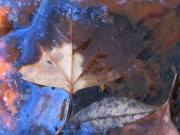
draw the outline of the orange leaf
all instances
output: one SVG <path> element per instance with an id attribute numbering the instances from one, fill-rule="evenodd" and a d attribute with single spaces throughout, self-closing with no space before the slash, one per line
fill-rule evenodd
<path id="1" fill-rule="evenodd" d="M 12 28 L 12 24 L 11 20 L 8 19 L 8 15 L 12 12 L 11 11 L 10 7 L 4 6 L 0 6 L 0 36 L 2 36 L 9 32 Z"/>
<path id="2" fill-rule="evenodd" d="M 7 69 L 6 65 L 7 64 L 1 61 L 0 62 L 0 74 L 4 73 Z"/>

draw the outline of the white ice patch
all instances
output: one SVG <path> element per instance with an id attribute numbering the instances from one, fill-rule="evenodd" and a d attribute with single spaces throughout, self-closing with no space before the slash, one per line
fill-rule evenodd
<path id="1" fill-rule="evenodd" d="M 120 0 L 116 2 L 118 3 L 116 4 L 122 5 L 127 2 L 125 1 L 127 0 Z"/>

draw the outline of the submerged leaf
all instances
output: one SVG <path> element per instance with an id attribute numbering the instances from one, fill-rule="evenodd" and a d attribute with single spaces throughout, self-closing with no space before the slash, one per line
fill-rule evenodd
<path id="1" fill-rule="evenodd" d="M 125 122 L 129 122 L 145 116 L 158 108 L 158 106 L 154 106 L 148 105 L 132 99 L 129 99 L 125 97 L 117 97 L 119 98 L 109 97 L 111 98 L 106 98 L 103 100 L 102 101 L 93 103 L 93 104 L 77 113 L 77 114 L 70 119 L 70 123 L 73 122 L 83 122 L 93 120 L 111 118 L 116 118 L 118 117 L 124 119 Z M 119 124 L 121 125 L 121 121 Z M 127 121 L 126 119 L 127 117 Z M 124 123 L 123 121 L 122 123 Z M 129 118 L 131 119 L 128 119 Z"/>
<path id="2" fill-rule="evenodd" d="M 80 132 L 85 134 L 84 130 L 85 126 L 85 125 L 89 125 L 89 130 L 87 128 L 87 132 L 88 131 L 92 130 L 96 133 L 102 133 L 111 128 L 119 127 L 123 127 L 123 124 L 131 122 L 144 117 L 151 113 L 159 107 L 157 106 L 153 106 L 142 103 L 135 100 L 126 98 L 124 97 L 119 97 L 115 98 L 113 97 L 109 97 L 111 98 L 106 98 L 100 102 L 96 102 L 92 104 L 86 108 L 82 110 L 69 119 L 69 123 L 78 124 L 80 124 L 81 130 L 80 128 Z"/>
<path id="3" fill-rule="evenodd" d="M 10 7 L 6 6 L 0 6 L 0 36 L 2 36 L 8 33 L 12 28 L 12 22 L 9 18 L 9 14 L 10 15 L 12 11 L 11 11 Z"/>
<path id="4" fill-rule="evenodd" d="M 38 24 L 46 27 L 43 37 L 39 37 L 33 35 L 34 31 L 28 35 L 40 46 L 40 50 L 42 55 L 40 60 L 34 64 L 29 65 L 21 67 L 19 71 L 23 74 L 23 79 L 37 84 L 56 87 L 62 88 L 72 94 L 80 89 L 91 86 L 105 84 L 105 83 L 116 79 L 120 77 L 124 74 L 125 67 L 119 67 L 120 62 L 116 62 L 124 59 L 120 57 L 119 51 L 122 51 L 122 47 L 118 45 L 120 43 L 117 41 L 111 40 L 111 34 L 108 38 L 110 44 L 115 44 L 112 46 L 105 46 L 104 44 L 109 42 L 104 41 L 101 44 L 101 40 L 95 40 L 98 38 L 93 36 L 95 32 L 99 34 L 99 29 L 94 28 L 93 32 L 91 32 L 92 28 L 90 26 L 91 24 L 84 24 L 84 21 L 88 23 L 88 19 L 84 15 L 80 18 L 78 20 L 74 21 L 72 17 L 66 17 L 67 22 L 66 26 L 60 27 L 58 26 L 63 24 L 59 21 L 57 26 L 57 21 L 50 20 L 51 14 L 52 11 L 49 11 L 49 15 L 47 15 L 47 19 Z M 24 28 L 24 32 L 28 32 L 29 30 L 33 29 L 34 24 L 25 30 Z M 46 10 L 49 2 L 47 0 L 43 5 Z M 35 18 L 37 18 L 42 13 L 38 13 Z M 82 25 L 87 25 L 86 27 L 78 28 Z M 82 32 L 86 32 L 85 36 L 83 36 Z M 114 32 L 112 29 L 108 29 L 113 33 Z M 64 27 L 66 27 L 66 31 L 63 31 Z M 90 37 L 94 37 L 93 40 L 88 36 L 91 35 Z M 69 15 L 73 16 L 73 12 Z M 58 15 L 61 17 L 63 15 Z M 107 50 L 112 50 L 111 52 Z"/>
<path id="5" fill-rule="evenodd" d="M 42 57 L 40 61 L 38 63 L 31 65 L 25 66 L 20 69 L 20 71 L 23 75 L 23 79 L 26 80 L 30 81 L 37 84 L 50 86 L 62 88 L 66 90 L 70 93 L 74 93 L 78 90 L 86 87 L 90 87 L 90 86 L 102 84 L 120 77 L 119 73 L 114 69 L 112 71 L 100 76 L 97 76 L 89 72 L 87 72 L 89 67 L 90 67 L 97 58 L 102 55 L 96 54 L 92 54 L 91 58 L 87 64 L 83 66 L 84 60 L 84 56 L 76 51 L 73 50 L 73 46 L 72 41 L 70 41 L 66 38 L 64 36 L 53 23 L 51 27 L 56 35 L 58 37 L 54 37 L 55 41 L 53 49 L 51 51 L 41 48 L 42 53 Z M 31 74 L 29 74 L 29 71 L 31 71 Z M 91 50 L 89 51 L 93 51 L 95 50 Z"/>
<path id="6" fill-rule="evenodd" d="M 26 27 L 18 27 L 0 39 L 2 45 L 8 48 L 11 47 L 17 47 L 22 53 L 15 62 L 14 66 L 21 66 L 20 70 L 25 80 L 30 81 L 37 84 L 62 88 L 67 90 L 71 95 L 80 89 L 94 85 L 100 85 L 102 90 L 106 88 L 107 82 L 115 80 L 122 76 L 131 75 L 133 69 L 138 69 L 133 71 L 138 74 L 147 70 L 153 72 L 155 77 L 153 80 L 149 74 L 143 79 L 132 77 L 133 80 L 137 80 L 140 86 L 147 86 L 147 82 L 153 85 L 152 80 L 159 82 L 162 75 L 158 71 L 151 68 L 155 63 L 151 61 L 157 50 L 153 49 L 154 45 L 148 38 L 152 36 L 147 35 L 147 30 L 140 22 L 137 29 L 132 27 L 126 17 L 109 13 L 108 16 L 104 11 L 104 7 L 83 7 L 83 8 L 72 1 L 60 0 L 42 0 L 39 8 L 32 18 L 25 23 L 27 25 L 31 21 L 30 25 Z M 38 134 L 37 128 L 41 130 L 49 131 L 53 135 L 63 123 L 59 124 L 60 120 L 67 118 L 68 103 L 64 100 L 64 105 L 61 105 L 62 102 L 61 93 L 57 93 L 50 89 L 49 91 L 52 98 L 44 96 L 38 90 L 39 96 L 37 97 L 37 93 L 32 93 L 35 91 L 33 88 L 31 97 L 29 94 L 25 94 L 25 99 L 29 102 L 34 102 L 30 107 L 35 106 L 34 110 L 39 117 L 39 119 L 31 113 L 33 109 L 25 107 L 25 109 L 21 106 L 22 110 L 29 112 L 26 117 L 32 116 L 34 122 L 28 124 L 24 118 L 17 124 L 25 123 L 26 125 L 22 129 L 18 127 L 18 131 L 30 128 L 33 134 Z M 139 100 L 144 91 L 139 88 L 140 87 L 134 89 L 134 85 L 129 85 L 133 91 L 133 94 L 137 94 Z M 161 93 L 156 96 L 158 99 L 162 95 L 166 95 L 165 89 L 157 83 L 159 88 L 156 92 Z M 145 16 L 155 12 L 148 7 L 150 12 L 138 12 L 143 15 L 137 20 L 142 20 Z M 169 64 L 164 65 L 161 63 L 163 58 L 158 55 L 157 63 L 162 66 L 165 70 Z M 141 71 L 137 68 L 138 66 L 137 62 L 140 58 L 143 65 L 144 64 Z M 123 97 L 128 95 L 123 92 L 122 87 L 118 85 L 115 90 L 121 90 L 119 93 L 123 93 Z M 156 4 L 155 7 L 160 13 L 164 11 L 164 8 L 160 8 Z M 121 82 L 121 80 L 116 80 L 114 86 L 115 86 Z M 47 116 L 52 116 L 48 121 L 44 122 Z M 30 98 L 35 98 L 42 100 L 39 102 Z M 128 88 L 124 86 L 124 91 L 129 92 Z M 27 125 L 35 125 L 35 128 L 28 127 Z M 146 61 L 150 61 L 150 65 L 145 64 Z M 4 47 L 0 53 L 5 53 Z M 18 118 L 24 116 L 23 114 L 18 115 Z M 4 57 L 10 57 L 6 53 Z M 11 55 L 13 51 L 8 51 Z M 55 120 L 56 122 L 52 124 L 51 122 Z M 144 9 L 148 6 L 145 4 Z M 166 71 L 165 75 L 169 76 Z M 151 91 L 150 95 L 155 91 Z M 55 110 L 56 114 L 51 110 Z M 71 112 L 71 107 L 68 111 Z M 135 72 L 139 70 L 140 72 Z"/>
<path id="7" fill-rule="evenodd" d="M 130 22 L 134 25 L 135 25 L 140 21 L 144 19 L 145 17 L 154 15 L 158 16 L 163 14 L 167 8 L 174 8 L 179 6 L 180 5 L 180 1 L 178 0 L 169 1 L 165 0 L 155 0 L 151 1 L 133 0 L 79 0 L 74 0 L 78 3 L 85 6 L 90 5 L 96 6 L 105 5 L 108 11 L 121 15 L 123 15 L 127 16 Z"/>
<path id="8" fill-rule="evenodd" d="M 179 134 L 171 119 L 170 109 L 169 104 L 167 101 L 165 104 L 158 109 L 153 113 L 146 117 L 135 122 L 130 123 L 125 125 L 123 128 L 115 129 L 111 129 L 110 132 L 111 135 L 122 135 L 126 134 L 131 135 L 137 135 L 141 134 L 152 135 L 158 134 L 156 135 L 179 135 Z"/>
<path id="9" fill-rule="evenodd" d="M 177 79 L 177 72 L 175 67 L 172 68 L 175 73 L 175 75 L 171 90 L 170 89 L 168 100 L 160 107 L 147 105 L 143 103 L 130 99 L 124 97 L 120 97 L 114 98 L 115 97 L 106 98 L 100 102 L 96 102 L 92 104 L 86 108 L 80 111 L 70 118 L 68 124 L 63 131 L 63 133 L 68 134 L 100 134 L 105 133 L 113 135 L 131 135 L 148 134 L 146 135 L 159 134 L 165 135 L 167 134 L 178 135 L 178 132 L 171 119 L 169 100 L 176 85 Z"/>
<path id="10" fill-rule="evenodd" d="M 178 131 L 175 126 L 173 122 L 172 123 L 170 108 L 169 101 L 173 91 L 177 82 L 177 72 L 175 67 L 173 67 L 173 71 L 175 72 L 175 75 L 171 90 L 170 91 L 168 99 L 161 107 L 151 114 L 150 115 L 135 122 L 130 123 L 125 125 L 124 127 L 115 129 L 111 129 L 110 132 L 111 135 L 122 135 L 126 134 L 135 135 L 143 134 L 152 135 L 156 134 L 165 135 L 179 135 Z"/>

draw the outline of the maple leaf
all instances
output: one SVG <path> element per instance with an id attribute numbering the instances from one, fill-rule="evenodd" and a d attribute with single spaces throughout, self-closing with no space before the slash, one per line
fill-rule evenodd
<path id="1" fill-rule="evenodd" d="M 109 81 L 119 78 L 120 76 L 116 70 L 112 70 L 111 72 L 107 72 L 107 75 L 99 76 L 94 75 L 88 72 L 86 72 L 88 69 L 93 63 L 100 55 L 96 54 L 94 54 L 89 62 L 85 65 L 83 65 L 83 55 L 77 52 L 78 50 L 73 50 L 73 44 L 65 38 L 61 32 L 53 25 L 52 26 L 53 30 L 58 36 L 58 38 L 55 38 L 55 43 L 54 48 L 50 51 L 43 49 L 43 46 L 41 49 L 42 53 L 42 57 L 40 61 L 35 64 L 30 65 L 22 67 L 19 71 L 23 74 L 23 79 L 26 80 L 30 81 L 37 84 L 50 86 L 55 87 L 63 88 L 64 89 L 70 93 L 74 93 L 80 89 L 87 87 L 89 87 L 95 85 L 100 85 Z M 58 39 L 60 39 L 62 43 L 58 45 Z M 31 71 L 31 74 L 29 74 L 29 71 Z M 80 49 L 82 46 L 79 48 L 77 49 Z"/>
<path id="2" fill-rule="evenodd" d="M 128 27 L 124 27 L 128 32 L 119 32 L 119 28 L 96 22 L 99 18 L 90 24 L 88 19 L 85 19 L 86 15 L 80 14 L 83 17 L 77 19 L 74 10 L 80 10 L 77 8 L 73 9 L 72 5 L 67 8 L 63 3 L 65 1 L 55 1 L 60 3 L 57 7 L 47 0 L 43 0 L 39 9 L 34 17 L 30 26 L 23 28 L 14 30 L 12 33 L 7 34 L 7 36 L 3 38 L 3 42 L 6 42 L 6 45 L 9 45 L 9 41 L 15 41 L 19 48 L 22 48 L 22 53 L 18 60 L 15 63 L 15 65 L 26 65 L 21 67 L 19 71 L 23 74 L 23 79 L 37 84 L 62 88 L 69 92 L 71 95 L 80 89 L 96 85 L 101 85 L 101 89 L 108 82 L 116 79 L 124 75 L 129 69 L 130 59 L 136 57 L 138 52 L 142 50 L 138 48 L 144 46 L 140 39 L 141 39 L 145 32 L 141 29 L 137 31 Z M 34 57 L 35 64 L 27 65 Z M 124 33 L 131 36 L 131 39 L 123 35 Z M 60 11 L 63 10 L 58 7 L 59 6 L 65 9 L 65 13 Z M 42 56 L 38 56 L 39 52 L 41 52 Z M 119 23 L 120 18 L 117 18 L 117 22 Z M 128 50 L 130 46 L 133 50 Z M 97 24 L 100 25 L 96 30 Z M 123 23 L 118 25 L 124 25 Z M 65 14 L 67 15 L 60 15 Z"/>
<path id="3" fill-rule="evenodd" d="M 104 54 L 98 46 L 95 48 L 90 47 L 91 38 L 87 38 L 84 42 L 77 46 L 73 36 L 74 32 L 74 23 L 71 14 L 70 20 L 68 20 L 69 25 L 68 27 L 69 29 L 67 35 L 63 34 L 58 28 L 52 21 L 48 20 L 48 15 L 46 21 L 42 21 L 41 25 L 46 27 L 44 31 L 45 35 L 41 37 L 34 36 L 30 30 L 33 29 L 34 23 L 29 28 L 22 30 L 25 33 L 30 32 L 31 37 L 27 40 L 33 40 L 37 42 L 40 47 L 40 51 L 42 55 L 39 61 L 34 64 L 22 66 L 19 71 L 23 76 L 22 80 L 23 79 L 32 82 L 36 84 L 55 87 L 61 88 L 65 90 L 70 93 L 72 99 L 72 94 L 81 89 L 84 88 L 96 85 L 103 85 L 107 82 L 114 80 L 120 77 L 120 71 L 117 70 L 118 65 L 115 61 L 113 66 L 111 63 L 111 69 L 104 65 L 109 61 L 101 63 L 102 59 L 108 58 L 108 54 Z M 43 8 L 47 8 L 49 5 L 49 1 L 44 1 L 40 4 Z M 41 13 L 41 12 L 40 7 L 39 13 L 35 16 L 36 20 Z M 70 107 L 71 109 L 72 104 L 71 102 Z M 109 60 L 112 61 L 113 57 Z M 34 39 L 30 38 L 34 37 Z"/>
<path id="4" fill-rule="evenodd" d="M 74 34 L 73 30 L 75 25 L 70 19 L 69 24 L 69 31 L 68 35 L 71 35 L 70 39 L 65 36 L 52 21 L 47 20 L 47 22 L 41 22 L 46 23 L 47 29 L 45 33 L 49 33 L 41 39 L 36 39 L 41 47 L 40 48 L 42 55 L 40 60 L 34 64 L 24 66 L 18 71 L 23 74 L 23 79 L 40 85 L 44 85 L 49 86 L 62 88 L 72 94 L 79 90 L 83 88 L 88 87 L 95 85 L 102 85 L 108 82 L 116 79 L 120 77 L 120 73 L 116 69 L 116 65 L 111 65 L 113 69 L 109 69 L 109 72 L 104 71 L 106 70 L 105 63 L 96 62 L 104 58 L 108 57 L 108 54 L 102 54 L 101 50 L 97 47 L 93 49 L 90 46 L 91 38 L 87 38 L 84 42 L 77 46 L 74 41 L 72 33 Z M 47 2 L 45 6 L 48 6 Z"/>

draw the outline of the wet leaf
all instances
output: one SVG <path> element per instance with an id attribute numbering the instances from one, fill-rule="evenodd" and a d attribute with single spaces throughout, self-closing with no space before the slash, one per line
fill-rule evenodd
<path id="1" fill-rule="evenodd" d="M 21 99 L 21 97 L 19 93 L 18 92 L 17 88 L 14 88 L 14 90 L 12 90 L 12 87 L 15 87 L 14 81 L 13 81 L 10 86 L 7 80 L 8 76 L 8 72 L 13 72 L 12 68 L 9 63 L 6 63 L 1 60 L 0 61 L 0 126 L 3 127 L 3 126 L 7 128 L 7 129 L 11 131 L 12 130 L 16 127 L 17 121 L 17 120 L 13 115 L 17 114 L 18 107 L 17 106 L 17 101 L 18 103 Z"/>
<path id="2" fill-rule="evenodd" d="M 23 66 L 20 70 L 23 76 L 23 79 L 37 84 L 56 87 L 62 88 L 66 90 L 71 94 L 73 94 L 80 89 L 96 85 L 104 86 L 107 82 L 115 80 L 124 75 L 127 71 L 126 67 L 129 63 L 120 54 L 125 50 L 129 49 L 118 44 L 123 41 L 126 43 L 128 42 L 124 39 L 121 40 L 117 38 L 113 41 L 113 37 L 111 37 L 111 32 L 113 36 L 114 31 L 111 27 L 104 31 L 104 35 L 100 35 L 100 29 L 96 29 L 84 18 L 79 18 L 75 21 L 73 12 L 70 13 L 69 17 L 65 16 L 65 18 L 58 14 L 63 19 L 59 22 L 52 20 L 50 20 L 51 16 L 51 12 L 49 9 L 49 12 L 46 17 L 41 19 L 44 21 L 37 23 L 42 27 L 47 27 L 42 30 L 43 34 L 41 38 L 41 30 L 37 32 L 40 34 L 35 34 L 35 31 L 30 32 L 29 35 L 30 35 L 29 40 L 33 40 L 39 45 L 40 45 L 39 49 L 42 54 L 39 61 L 34 64 Z M 26 33 L 37 27 L 31 25 L 28 29 L 24 29 L 25 34 Z M 138 54 L 135 53 L 126 53 L 130 59 Z M 43 4 L 42 9 L 47 8 L 48 2 Z M 133 44 L 135 46 L 134 40 L 130 40 L 127 44 Z M 115 45 L 113 46 L 104 46 L 106 43 Z M 42 14 L 41 11 L 35 16 L 38 17 Z M 136 52 L 137 46 L 136 46 L 133 52 Z M 146 60 L 154 54 L 152 52 L 152 55 L 148 56 Z M 105 35 L 109 32 L 109 36 Z M 98 38 L 96 38 L 97 34 L 99 34 Z M 66 27 L 65 25 L 61 23 L 66 23 Z M 133 38 L 140 38 L 138 36 Z M 107 39 L 104 41 L 100 39 L 102 39 Z M 119 34 L 119 31 L 115 33 Z M 96 36 L 92 35 L 96 33 Z M 146 49 L 143 48 L 142 51 Z M 116 61 L 120 61 L 119 63 Z"/>
<path id="3" fill-rule="evenodd" d="M 74 134 L 78 134 L 74 132 L 76 131 L 72 128 L 72 124 L 76 126 L 74 128 L 78 126 L 81 128 L 77 131 L 83 134 L 90 134 L 97 133 L 95 134 L 101 133 L 101 134 L 106 132 L 109 128 L 122 127 L 125 123 L 129 123 L 130 122 L 135 121 L 148 115 L 158 108 L 158 106 L 154 106 L 145 104 L 132 99 L 130 99 L 123 97 L 118 97 L 116 98 L 112 97 L 108 97 L 110 98 L 106 98 L 99 102 L 94 103 L 82 110 L 77 113 L 72 117 L 70 119 L 66 128 L 63 132 L 65 134 L 70 134 L 71 131 Z M 86 129 L 87 127 L 88 125 L 88 129 Z"/>
<path id="4" fill-rule="evenodd" d="M 138 22 L 143 20 L 144 19 L 148 16 L 155 16 L 153 15 L 159 16 L 163 14 L 167 8 L 167 7 L 172 8 L 174 8 L 180 5 L 180 1 L 178 0 L 160 0 L 148 1 L 130 0 L 87 0 L 74 0 L 78 3 L 85 6 L 90 5 L 96 6 L 105 5 L 107 6 L 107 10 L 114 13 L 127 16 L 130 22 L 131 22 L 135 27 Z"/>
<path id="5" fill-rule="evenodd" d="M 67 125 L 63 131 L 64 134 L 77 134 L 81 133 L 86 134 L 100 134 L 105 133 L 115 135 L 119 135 L 130 134 L 134 135 L 145 134 L 169 134 L 178 135 L 178 132 L 171 119 L 171 114 L 170 110 L 169 101 L 175 88 L 177 84 L 177 72 L 175 67 L 172 68 L 175 73 L 175 75 L 171 90 L 170 90 L 168 99 L 161 107 L 147 105 L 134 100 L 121 97 L 113 98 L 115 97 L 106 98 L 100 102 L 96 102 L 85 108 L 80 111 L 71 117 Z M 153 112 L 151 111 L 156 110 Z"/>
<path id="6" fill-rule="evenodd" d="M 41 45 L 42 57 L 40 61 L 35 64 L 30 65 L 22 67 L 19 71 L 23 74 L 23 79 L 37 84 L 50 86 L 54 87 L 58 87 L 66 90 L 70 93 L 74 93 L 79 90 L 83 88 L 88 87 L 95 85 L 99 85 L 118 78 L 120 77 L 119 73 L 115 69 L 110 72 L 105 72 L 107 73 L 102 74 L 99 72 L 99 76 L 93 74 L 89 71 L 90 72 L 87 72 L 90 66 L 92 66 L 93 62 L 102 57 L 103 58 L 107 56 L 99 55 L 101 54 L 97 53 L 94 54 L 90 52 L 95 52 L 97 51 L 93 49 L 91 50 L 85 50 L 88 51 L 93 55 L 88 56 L 91 58 L 84 66 L 84 56 L 77 51 L 80 49 L 82 49 L 83 45 L 78 48 L 74 50 L 73 48 L 75 48 L 71 41 L 70 41 L 66 38 L 64 36 L 53 23 L 51 26 L 53 32 L 56 36 L 54 38 L 54 46 L 51 50 L 47 50 L 43 49 L 43 44 Z M 29 74 L 29 71 L 31 71 L 31 74 Z M 90 69 L 93 70 L 95 69 Z"/>
<path id="7" fill-rule="evenodd" d="M 166 134 L 175 135 L 179 135 L 179 134 L 171 118 L 171 114 L 169 102 L 171 96 L 177 82 L 177 72 L 175 67 L 173 67 L 173 69 L 175 73 L 175 75 L 171 90 L 170 91 L 168 100 L 158 109 L 154 112 L 148 116 L 146 117 L 131 123 L 127 124 L 125 124 L 125 126 L 121 128 L 113 129 L 110 130 L 110 134 L 114 135 L 129 134 L 134 135 L 145 134 L 149 135 L 156 134 L 168 135 Z"/>
<path id="8" fill-rule="evenodd" d="M 113 135 L 121 135 L 128 134 L 135 135 L 144 134 L 151 135 L 160 134 L 165 135 L 170 134 L 175 135 L 179 135 L 179 134 L 171 119 L 170 109 L 169 104 L 167 101 L 165 104 L 158 109 L 153 113 L 146 117 L 135 122 L 129 123 L 130 124 L 125 124 L 123 128 L 115 129 L 111 129 L 110 132 Z"/>
<path id="9" fill-rule="evenodd" d="M 42 41 L 37 41 L 40 46 L 40 50 L 42 54 L 41 60 L 34 64 L 33 64 L 27 66 L 23 66 L 19 71 L 23 74 L 23 79 L 37 84 L 49 86 L 62 88 L 72 94 L 79 90 L 83 88 L 106 83 L 106 82 L 114 80 L 120 77 L 119 71 L 115 68 L 108 72 L 105 72 L 106 66 L 100 62 L 94 66 L 94 62 L 100 59 L 106 59 L 107 60 L 108 54 L 103 54 L 98 50 L 99 48 L 98 46 L 93 48 L 89 47 L 92 40 L 88 39 L 81 44 L 77 46 L 74 42 L 73 37 L 67 38 L 58 28 L 54 23 L 47 20 L 48 26 L 50 28 L 46 33 L 51 33 L 45 36 L 46 39 Z M 70 20 L 69 29 L 69 33 L 73 35 L 74 24 Z M 96 70 L 96 74 L 92 72 Z M 117 65 L 110 65 L 113 66 L 119 66 Z M 31 71 L 31 74 L 28 73 Z"/>
<path id="10" fill-rule="evenodd" d="M 0 36 L 2 36 L 6 34 L 10 31 L 11 31 L 12 27 L 12 20 L 9 19 L 9 15 L 10 15 L 12 11 L 11 11 L 10 7 L 6 6 L 0 6 Z"/>
<path id="11" fill-rule="evenodd" d="M 153 103 L 162 99 L 167 95 L 168 84 L 171 78 L 171 74 L 168 67 L 175 61 L 179 63 L 178 59 L 166 63 L 163 56 L 157 51 L 164 41 L 163 38 L 169 39 L 166 33 L 169 31 L 171 24 L 164 32 L 160 26 L 158 31 L 162 30 L 163 34 L 154 32 L 146 31 L 150 29 L 155 29 L 155 26 L 148 26 L 138 22 L 143 20 L 148 15 L 150 18 L 155 16 L 160 20 L 156 22 L 152 21 L 152 25 L 155 25 L 161 21 L 160 15 L 165 11 L 168 5 L 164 5 L 158 1 L 148 2 L 136 1 L 133 4 L 127 3 L 128 8 L 121 6 L 115 1 L 117 7 L 117 12 L 112 12 L 115 6 L 111 6 L 112 2 L 106 6 L 94 7 L 82 7 L 73 1 L 61 0 L 42 0 L 40 6 L 36 11 L 35 9 L 38 4 L 36 0 L 18 0 L 13 5 L 16 15 L 12 15 L 13 21 L 15 21 L 19 18 L 17 23 L 27 27 L 20 27 L 16 26 L 12 31 L 0 39 L 0 43 L 1 47 L 0 54 L 4 54 L 4 59 L 11 62 L 22 71 L 24 79 L 26 79 L 37 84 L 57 87 L 65 89 L 72 94 L 82 88 L 94 85 L 100 85 L 101 89 L 109 89 L 108 85 L 113 85 L 115 89 L 114 95 L 119 96 L 127 96 L 134 99 L 133 95 L 135 95 L 135 99 L 142 101 Z M 62 125 L 61 119 L 66 119 L 67 115 L 68 99 L 63 102 L 63 98 L 59 96 L 63 93 L 55 91 L 48 87 L 48 92 L 44 94 L 43 88 L 33 88 L 27 90 L 22 88 L 19 91 L 24 99 L 20 100 L 24 103 L 17 109 L 18 115 L 12 116 L 19 119 L 17 127 L 13 133 L 39 134 L 46 133 L 54 134 Z M 153 35 L 162 35 L 162 42 L 154 48 L 154 44 L 160 40 L 155 38 L 155 42 L 150 42 L 154 39 Z M 172 36 L 169 46 L 173 45 L 178 39 L 178 31 Z M 84 104 L 85 100 L 90 99 L 90 94 L 94 99 L 99 95 L 93 96 L 89 87 L 89 94 L 83 97 L 88 97 L 80 104 Z M 4 107 L 6 109 L 13 110 L 14 102 L 8 101 L 11 106 Z M 169 23 L 169 15 L 161 20 Z M 175 14 L 174 18 L 178 17 L 178 12 L 173 12 L 172 16 Z M 14 48 L 22 53 L 14 54 Z M 175 30 L 179 20 L 172 26 Z M 114 84 L 106 83 L 112 80 L 116 80 Z M 179 55 L 179 49 L 177 44 L 176 54 Z M 118 80 L 120 76 L 124 76 L 124 80 Z M 127 79 L 136 80 L 133 84 Z M 168 58 L 176 56 L 173 52 Z M 130 25 L 138 23 L 137 27 Z M 122 86 L 120 82 L 127 83 Z M 121 13 L 122 8 L 126 13 Z M 66 55 L 66 48 L 69 56 Z M 120 15 L 126 15 L 128 19 L 125 17 Z M 22 87 L 24 83 L 19 83 Z M 14 99 L 14 95 L 9 97 Z M 177 6 L 178 2 L 173 3 Z M 170 19 L 174 22 L 176 19 Z M 110 14 L 107 10 L 112 11 Z M 162 26 L 166 26 L 165 22 Z M 101 92 L 102 96 L 105 93 Z M 171 1 L 169 4 L 173 4 Z M 47 120 L 45 123 L 43 120 Z M 4 105 L 3 101 L 1 104 Z"/>

